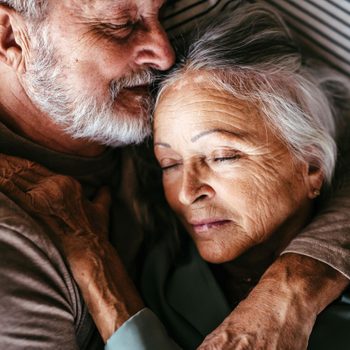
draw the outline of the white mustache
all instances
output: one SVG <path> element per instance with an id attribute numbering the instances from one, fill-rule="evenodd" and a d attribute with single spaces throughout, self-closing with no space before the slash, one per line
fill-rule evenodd
<path id="1" fill-rule="evenodd" d="M 153 83 L 155 81 L 156 77 L 155 73 L 149 70 L 145 71 L 147 70 L 127 76 L 121 78 L 117 80 L 113 80 L 110 84 L 110 93 L 113 100 L 115 100 L 122 89 L 135 87 L 136 86 L 145 85 L 149 85 Z"/>

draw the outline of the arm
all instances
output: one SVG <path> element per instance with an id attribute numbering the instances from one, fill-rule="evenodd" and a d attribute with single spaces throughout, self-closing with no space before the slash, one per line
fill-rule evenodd
<path id="1" fill-rule="evenodd" d="M 59 238 L 74 277 L 79 286 L 90 313 L 105 343 L 110 338 L 107 345 L 107 349 L 122 348 L 131 348 L 135 350 L 160 348 L 165 349 L 179 349 L 169 337 L 161 323 L 151 311 L 143 308 L 143 304 L 132 282 L 128 276 L 116 252 L 107 240 L 108 230 L 109 192 L 103 188 L 93 202 L 88 201 L 84 196 L 80 185 L 74 179 L 54 174 L 34 163 L 6 156 L 0 155 L 0 167 L 7 170 L 0 177 L 0 190 L 4 192 L 38 220 L 45 227 Z"/>
<path id="2" fill-rule="evenodd" d="M 317 315 L 343 291 L 349 282 L 343 275 L 327 265 L 319 261 L 305 256 L 294 254 L 286 254 L 278 258 L 274 264 L 268 269 L 259 282 L 246 299 L 242 301 L 215 331 L 208 336 L 199 348 L 203 350 L 214 349 L 276 349 L 280 350 L 287 349 L 305 349 Z"/>

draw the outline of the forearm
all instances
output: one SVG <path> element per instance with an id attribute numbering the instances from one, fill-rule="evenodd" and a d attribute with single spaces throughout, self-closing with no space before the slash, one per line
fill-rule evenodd
<path id="1" fill-rule="evenodd" d="M 259 282 L 246 298 L 242 301 L 217 329 L 212 332 L 199 347 L 200 350 L 221 349 L 252 349 L 285 350 L 296 349 L 305 350 L 317 316 L 325 307 L 339 296 L 349 282 L 343 275 L 322 262 L 298 254 L 285 254 L 277 259 L 264 274 Z"/>
<path id="2" fill-rule="evenodd" d="M 69 259 L 73 274 L 80 288 L 91 315 L 105 343 L 117 329 L 126 321 L 144 307 L 143 303 L 130 279 L 113 247 L 107 242 L 100 242 L 101 246 L 97 249 L 92 250 L 84 253 L 83 258 L 80 254 L 76 259 Z"/>
<path id="3" fill-rule="evenodd" d="M 309 257 L 297 254 L 284 254 L 277 259 L 263 275 L 259 283 L 259 288 L 273 288 L 275 285 L 279 292 L 283 293 L 292 300 L 298 300 L 301 307 L 307 309 L 317 316 L 324 308 L 338 297 L 349 284 L 349 280 L 345 276 L 328 265 L 322 262 Z"/>

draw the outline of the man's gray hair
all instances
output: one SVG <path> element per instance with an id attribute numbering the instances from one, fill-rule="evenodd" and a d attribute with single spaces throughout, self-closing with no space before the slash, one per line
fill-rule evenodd
<path id="1" fill-rule="evenodd" d="M 308 162 L 311 166 L 322 170 L 327 183 L 331 181 L 336 161 L 337 148 L 335 142 L 337 124 L 335 108 L 333 108 L 334 96 L 348 92 L 350 88 L 344 89 L 347 80 L 331 70 L 316 65 L 312 67 L 306 64 L 282 19 L 274 11 L 262 4 L 248 4 L 227 15 L 217 19 L 214 23 L 204 25 L 192 39 L 189 47 L 180 62 L 163 82 L 158 97 L 158 101 L 165 90 L 185 76 L 194 76 L 203 71 L 209 79 L 208 83 L 221 90 L 226 91 L 236 98 L 253 103 L 261 110 L 263 119 L 289 148 L 296 158 Z"/>
<path id="2" fill-rule="evenodd" d="M 20 13 L 28 19 L 34 20 L 38 20 L 42 19 L 43 15 L 44 15 L 48 0 L 0 0 L 0 4 L 3 4 L 8 6 Z"/>

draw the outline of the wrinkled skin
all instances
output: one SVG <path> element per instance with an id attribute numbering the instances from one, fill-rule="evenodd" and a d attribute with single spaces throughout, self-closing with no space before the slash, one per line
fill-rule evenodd
<path id="1" fill-rule="evenodd" d="M 241 302 L 219 327 L 206 337 L 204 341 L 198 349 L 199 350 L 233 349 L 238 350 L 269 350 L 273 349 L 284 350 L 302 350 L 307 348 L 308 340 L 316 318 L 316 313 L 313 305 L 303 300 L 302 296 L 293 288 L 282 288 L 288 286 L 288 280 L 281 281 L 282 275 L 282 271 L 276 276 L 271 276 L 261 281 L 246 299 Z"/>
<path id="2" fill-rule="evenodd" d="M 150 77 L 146 78 L 145 72 L 169 69 L 174 62 L 174 52 L 157 16 L 164 0 L 100 0 L 83 2 L 78 0 L 49 0 L 45 18 L 39 29 L 19 14 L 6 6 L 0 6 L 1 42 L 0 71 L 2 79 L 0 90 L 1 120 L 17 133 L 45 147 L 66 153 L 91 157 L 101 154 L 107 145 L 122 145 L 141 141 L 150 131 L 149 105 L 151 101 L 149 89 Z"/>
<path id="3" fill-rule="evenodd" d="M 0 191 L 4 193 L 26 211 L 55 233 L 59 239 L 75 279 L 81 289 L 85 301 L 102 337 L 106 341 L 117 328 L 142 308 L 143 304 L 127 274 L 115 250 L 109 243 L 107 238 L 108 230 L 110 195 L 108 189 L 104 188 L 98 193 L 95 199 L 91 202 L 84 197 L 81 186 L 77 181 L 70 177 L 55 174 L 35 163 L 22 159 L 0 155 Z"/>
<path id="4" fill-rule="evenodd" d="M 246 299 L 241 302 L 222 324 L 206 337 L 203 343 L 199 346 L 198 350 L 300 350 L 305 350 L 317 315 L 332 301 L 336 299 L 348 284 L 348 279 L 327 265 L 310 258 L 296 254 L 285 254 L 278 258 L 276 262 L 266 271 L 259 282 Z"/>
<path id="5" fill-rule="evenodd" d="M 197 72 L 196 76 L 182 77 L 181 81 L 167 89 L 161 97 L 155 110 L 154 127 L 155 153 L 163 172 L 163 184 L 167 200 L 186 228 L 204 259 L 214 263 L 228 263 L 237 258 L 253 271 L 261 267 L 257 262 L 266 261 L 274 251 L 276 256 L 307 221 L 310 214 L 313 190 L 321 187 L 323 179 L 321 172 L 310 172 L 306 163 L 296 161 L 282 142 L 271 131 L 256 106 L 238 100 L 228 94 L 213 87 L 205 76 Z M 249 350 L 299 350 L 306 349 L 309 337 L 317 315 L 328 303 L 336 298 L 348 283 L 346 279 L 324 264 L 302 256 L 289 254 L 278 259 L 263 276 L 259 283 L 218 328 L 208 335 L 199 349 L 204 350 L 222 349 Z"/>
<path id="6" fill-rule="evenodd" d="M 107 231 L 109 196 L 108 191 L 103 190 L 92 203 L 85 199 L 80 185 L 71 178 L 54 174 L 42 167 L 29 161 L 0 154 L 0 191 L 4 193 L 25 210 L 53 230 L 60 240 L 73 274 L 82 292 L 91 314 L 104 340 L 108 339 L 118 326 L 141 308 L 142 304 L 128 278 L 115 251 L 105 239 Z M 308 337 L 317 313 L 338 296 L 348 283 L 347 279 L 326 265 L 309 258 L 293 254 L 288 254 L 281 257 L 270 268 L 246 300 L 242 301 L 220 326 L 207 337 L 199 349 L 242 350 L 286 350 L 305 349 Z"/>
<path id="7" fill-rule="evenodd" d="M 197 74 L 195 84 L 192 76 L 183 78 L 180 83 L 168 89 L 162 97 L 155 111 L 154 130 L 155 154 L 163 170 L 163 184 L 167 201 L 187 229 L 204 260 L 214 263 L 222 263 L 231 261 L 252 248 L 269 241 L 269 248 L 265 245 L 259 250 L 264 254 L 280 251 L 307 221 L 312 205 L 312 188 L 322 185 L 322 175 L 308 173 L 308 163 L 297 160 L 266 123 L 257 106 L 240 100 L 210 85 L 210 80 Z"/>

